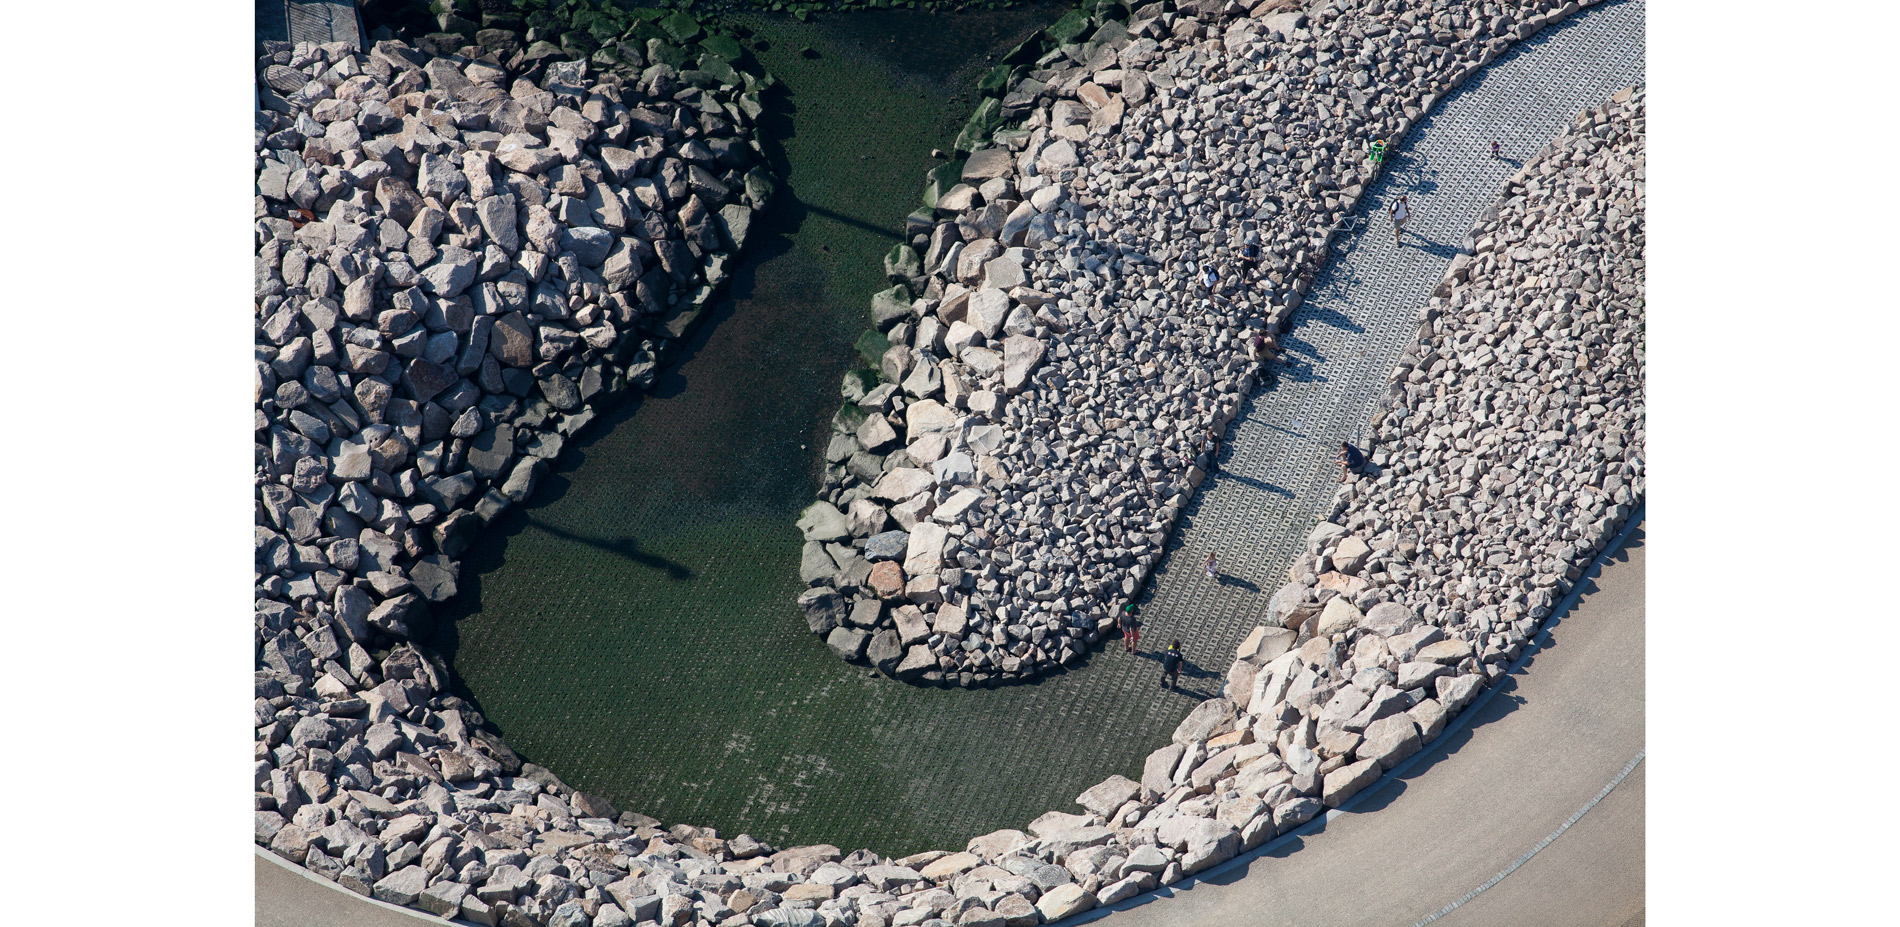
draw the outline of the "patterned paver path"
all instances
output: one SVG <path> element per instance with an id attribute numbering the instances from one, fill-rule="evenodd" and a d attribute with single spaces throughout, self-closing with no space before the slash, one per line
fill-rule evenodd
<path id="1" fill-rule="evenodd" d="M 1645 0 L 1625 0 L 1594 7 L 1518 46 L 1456 90 L 1410 132 L 1389 171 L 1370 188 L 1354 213 L 1365 225 L 1339 243 L 1282 341 L 1286 359 L 1246 403 L 1225 438 L 1219 469 L 1187 509 L 1153 585 L 1147 638 L 1161 644 L 1175 635 L 1212 667 L 1225 668 L 1233 648 L 1266 609 L 1316 520 L 1328 512 L 1339 484 L 1335 456 L 1342 440 L 1364 446 L 1363 440 L 1394 366 L 1416 332 L 1417 315 L 1482 211 L 1497 200 L 1504 182 L 1583 110 L 1644 79 Z M 1401 245 L 1392 238 L 1388 209 L 1403 194 L 1412 213 Z M 1208 582 L 1200 567 L 1209 550 L 1218 553 L 1222 582 Z M 1208 676 L 1200 684 L 1212 695 L 1222 680 Z M 1491 141 L 1500 142 L 1501 159 L 1490 156 Z"/>

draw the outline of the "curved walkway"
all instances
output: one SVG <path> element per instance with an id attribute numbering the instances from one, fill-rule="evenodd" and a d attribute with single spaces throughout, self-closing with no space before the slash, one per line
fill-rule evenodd
<path id="1" fill-rule="evenodd" d="M 1217 693 L 1233 649 L 1266 609 L 1315 522 L 1330 512 L 1339 474 L 1334 459 L 1343 440 L 1361 445 L 1396 362 L 1415 337 L 1418 315 L 1482 211 L 1497 201 L 1505 181 L 1583 110 L 1644 79 L 1644 0 L 1624 0 L 1588 9 L 1520 44 L 1452 93 L 1408 134 L 1389 170 L 1367 192 L 1350 222 L 1364 220 L 1364 229 L 1342 236 L 1283 340 L 1284 359 L 1247 401 L 1225 437 L 1220 467 L 1188 507 L 1152 584 L 1145 637 L 1162 647 L 1171 636 L 1184 640 L 1190 657 L 1216 671 L 1196 686 L 1205 697 Z M 1412 213 L 1402 245 L 1395 246 L 1386 210 L 1403 194 Z M 1222 581 L 1210 584 L 1199 568 L 1209 551 L 1218 554 Z M 1488 150 L 1498 140 L 1503 157 L 1494 161 Z"/>
<path id="2" fill-rule="evenodd" d="M 1531 654 L 1455 732 L 1319 828 L 1193 884 L 1143 896 L 1147 903 L 1099 919 L 1103 927 L 1206 925 L 1446 925 L 1450 927 L 1610 927 L 1641 922 L 1644 909 L 1644 773 L 1644 707 L 1645 548 L 1640 526 L 1597 574 L 1581 582 L 1581 596 Z"/>

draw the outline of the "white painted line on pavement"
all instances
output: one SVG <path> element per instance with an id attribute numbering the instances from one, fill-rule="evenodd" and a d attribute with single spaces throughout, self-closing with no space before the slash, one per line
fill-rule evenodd
<path id="1" fill-rule="evenodd" d="M 1646 756 L 1646 749 L 1637 754 L 1609 784 L 1554 831 L 1541 840 L 1528 852 L 1484 883 L 1436 912 L 1416 922 L 1412 927 L 1423 927 L 1435 921 L 1473 899 L 1501 881 L 1524 864 L 1565 832 L 1624 780 Z"/>

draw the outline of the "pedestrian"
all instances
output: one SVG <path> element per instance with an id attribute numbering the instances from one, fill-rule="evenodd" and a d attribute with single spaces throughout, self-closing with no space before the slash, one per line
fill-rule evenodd
<path id="1" fill-rule="evenodd" d="M 1406 196 L 1402 195 L 1392 207 L 1391 214 L 1395 237 L 1395 245 L 1399 244 L 1403 226 L 1409 218 L 1409 204 Z"/>
<path id="2" fill-rule="evenodd" d="M 1216 554 L 1210 551 L 1205 561 L 1204 566 L 1206 574 L 1210 580 L 1217 579 L 1218 577 L 1216 569 Z"/>
<path id="3" fill-rule="evenodd" d="M 1173 640 L 1165 652 L 1162 659 L 1162 678 L 1160 685 L 1171 690 L 1177 687 L 1180 673 L 1184 659 L 1184 655 L 1181 649 L 1181 643 L 1177 640 Z"/>
<path id="4" fill-rule="evenodd" d="M 1249 232 L 1246 236 L 1240 252 L 1241 262 L 1249 277 L 1257 276 L 1260 254 L 1256 233 Z"/>
<path id="5" fill-rule="evenodd" d="M 1124 608 L 1120 617 L 1120 628 L 1123 633 L 1125 653 L 1137 653 L 1140 635 L 1141 622 L 1136 613 L 1136 606 L 1132 603 L 1128 603 Z"/>
<path id="6" fill-rule="evenodd" d="M 1218 455 L 1220 435 L 1214 430 L 1210 428 L 1203 439 L 1202 448 L 1208 460 L 1207 470 L 1210 474 L 1215 469 Z"/>
<path id="7" fill-rule="evenodd" d="M 1211 296 L 1212 295 L 1219 281 L 1219 276 L 1216 270 L 1213 266 L 1209 265 L 1203 278 L 1202 283 Z"/>
<path id="8" fill-rule="evenodd" d="M 1490 144 L 1491 150 L 1491 156 L 1495 159 L 1501 159 L 1500 143 L 1494 139 Z"/>
<path id="9" fill-rule="evenodd" d="M 1250 352 L 1252 359 L 1257 362 L 1264 363 L 1277 360 L 1279 352 L 1276 335 L 1272 335 L 1257 330 L 1253 335 L 1250 344 Z"/>
<path id="10" fill-rule="evenodd" d="M 1347 482 L 1350 475 L 1361 471 L 1367 463 L 1365 456 L 1348 442 L 1342 442 L 1340 453 L 1337 458 L 1342 470 L 1339 482 Z"/>

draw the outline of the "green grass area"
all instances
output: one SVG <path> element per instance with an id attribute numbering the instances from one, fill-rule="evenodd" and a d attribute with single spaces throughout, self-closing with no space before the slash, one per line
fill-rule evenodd
<path id="1" fill-rule="evenodd" d="M 799 22 L 789 17 L 737 16 L 784 89 L 773 101 L 771 156 L 786 188 L 757 226 L 727 303 L 716 307 L 648 397 L 613 410 L 568 451 L 529 505 L 504 515 L 464 558 L 463 594 L 439 613 L 454 622 L 435 643 L 449 658 L 459 685 L 521 755 L 628 809 L 782 844 L 825 842 L 899 855 L 931 848 L 960 848 L 969 837 L 1000 827 L 1020 827 L 1111 773 L 1138 774 L 1142 756 L 1166 741 L 1194 695 L 1159 691 L 1151 661 L 1114 652 L 1097 655 L 1086 668 L 999 690 L 914 689 L 845 664 L 809 633 L 795 606 L 800 539 L 792 521 L 814 494 L 821 453 L 856 338 L 869 324 L 870 294 L 885 287 L 881 261 L 919 200 L 932 148 L 948 149 L 976 102 L 975 83 L 999 54 L 1062 14 L 1054 3 L 995 13 L 875 12 Z M 1190 688 L 1212 692 L 1219 680 L 1190 680 Z"/>

